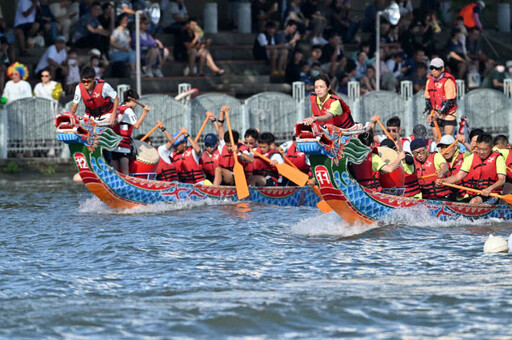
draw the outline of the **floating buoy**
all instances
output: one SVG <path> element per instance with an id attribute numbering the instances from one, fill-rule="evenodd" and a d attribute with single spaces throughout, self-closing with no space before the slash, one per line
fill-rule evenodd
<path id="1" fill-rule="evenodd" d="M 484 252 L 489 253 L 494 253 L 507 252 L 509 249 L 508 244 L 506 239 L 500 236 L 494 236 L 490 234 L 487 239 L 484 245 Z"/>
<path id="2" fill-rule="evenodd" d="M 508 239 L 508 249 L 509 247 L 508 252 L 511 253 L 512 251 L 512 233 L 511 233 Z"/>
<path id="3" fill-rule="evenodd" d="M 83 181 L 79 173 L 76 173 L 73 177 L 73 182 L 80 184 L 84 182 Z"/>

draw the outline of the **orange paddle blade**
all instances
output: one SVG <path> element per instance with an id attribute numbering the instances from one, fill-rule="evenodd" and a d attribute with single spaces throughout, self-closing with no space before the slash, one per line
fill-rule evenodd
<path id="1" fill-rule="evenodd" d="M 323 200 L 321 193 L 318 187 L 318 186 L 315 185 L 311 187 L 315 193 L 321 200 L 318 204 L 317 202 L 317 206 L 323 213 L 327 213 L 333 210 L 325 200 Z"/>
<path id="2" fill-rule="evenodd" d="M 235 162 L 233 170 L 234 172 L 234 177 L 237 193 L 237 195 L 239 199 L 243 199 L 249 196 L 249 190 L 246 179 L 243 167 L 239 162 L 238 160 L 238 156 L 234 153 Z"/>
<path id="3" fill-rule="evenodd" d="M 302 187 L 306 184 L 309 178 L 309 176 L 301 171 L 283 163 L 284 164 L 277 164 L 274 166 L 278 169 L 279 174 L 287 178 L 299 186 Z"/>

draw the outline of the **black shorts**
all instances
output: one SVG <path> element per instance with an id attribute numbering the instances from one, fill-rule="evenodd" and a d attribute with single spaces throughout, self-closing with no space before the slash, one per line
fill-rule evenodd
<path id="1" fill-rule="evenodd" d="M 450 126 L 457 126 L 457 121 L 455 120 L 452 121 L 450 120 L 439 119 L 441 118 L 437 119 L 437 120 L 439 127 Z"/>
<path id="2" fill-rule="evenodd" d="M 15 27 L 17 29 L 21 29 L 24 33 L 25 35 L 29 32 L 32 27 L 34 23 L 23 23 L 25 24 L 21 24 Z"/>

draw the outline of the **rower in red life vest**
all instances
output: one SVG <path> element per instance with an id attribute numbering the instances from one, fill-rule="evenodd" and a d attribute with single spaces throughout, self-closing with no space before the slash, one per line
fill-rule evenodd
<path id="1" fill-rule="evenodd" d="M 251 150 L 257 148 L 258 146 L 258 142 L 259 132 L 258 130 L 253 128 L 248 128 L 244 134 L 244 142 L 247 147 Z M 249 163 L 248 162 L 244 163 L 244 171 L 247 177 L 248 178 L 253 175 L 253 163 Z"/>
<path id="2" fill-rule="evenodd" d="M 481 194 L 477 194 L 469 191 L 466 198 L 471 205 L 482 204 L 495 204 L 497 200 L 489 196 L 490 192 L 499 193 L 506 180 L 506 171 L 505 160 L 502 155 L 497 152 L 492 150 L 492 135 L 485 133 L 478 137 L 476 151 L 464 159 L 463 163 L 460 170 L 456 175 L 443 179 L 437 179 L 436 184 L 441 186 L 443 182 L 452 184 L 463 180 L 464 186 L 476 189 L 481 190 Z"/>
<path id="3" fill-rule="evenodd" d="M 422 193 L 422 197 L 426 199 L 434 199 L 445 198 L 451 194 L 451 191 L 446 187 L 439 187 L 435 185 L 436 178 L 443 178 L 448 173 L 449 169 L 447 162 L 442 155 L 436 152 L 433 153 L 427 152 L 425 140 L 421 139 L 416 139 L 411 142 L 411 150 L 414 157 L 414 165 L 416 174 L 418 178 L 418 182 Z M 437 173 L 437 176 L 424 178 L 424 177 Z"/>
<path id="4" fill-rule="evenodd" d="M 135 91 L 130 89 L 124 92 L 125 103 L 119 106 L 117 112 L 118 117 L 116 121 L 120 122 L 113 127 L 113 131 L 115 132 L 123 138 L 118 147 L 112 151 L 112 165 L 114 169 L 119 170 L 124 174 L 129 174 L 129 160 L 132 154 L 132 133 L 134 128 L 139 129 L 148 113 L 151 108 L 147 105 L 143 107 L 143 112 L 140 118 L 138 119 L 133 109 L 135 108 L 137 104 L 134 100 L 140 99 L 138 95 Z"/>
<path id="5" fill-rule="evenodd" d="M 511 192 L 512 187 L 511 182 L 512 184 L 512 152 L 510 152 L 510 145 L 507 136 L 503 135 L 499 135 L 494 138 L 494 142 L 493 151 L 497 151 L 504 157 L 507 170 L 506 173 L 507 174 L 506 183 L 503 191 L 507 193 Z"/>
<path id="6" fill-rule="evenodd" d="M 277 164 L 283 164 L 284 160 L 280 153 L 276 150 L 272 149 L 272 145 L 275 141 L 274 135 L 268 132 L 264 132 L 258 135 L 258 145 L 257 152 L 270 159 L 271 163 L 270 164 L 256 155 L 254 156 L 253 167 L 253 174 L 249 180 L 250 185 L 255 186 L 275 186 L 279 185 L 279 178 L 280 176 L 275 166 Z"/>
<path id="7" fill-rule="evenodd" d="M 182 127 L 180 137 L 177 132 L 173 137 L 175 140 L 173 144 L 173 151 L 170 157 L 175 165 L 181 182 L 196 184 L 204 184 L 211 185 L 211 182 L 205 181 L 205 177 L 200 162 L 202 154 L 202 150 L 194 140 L 188 133 L 186 129 Z M 187 145 L 187 140 L 192 145 L 190 146 Z"/>
<path id="8" fill-rule="evenodd" d="M 435 118 L 441 130 L 444 128 L 444 134 L 448 134 L 453 135 L 457 124 L 456 118 L 457 102 L 457 87 L 455 79 L 452 75 L 445 70 L 444 63 L 441 58 L 435 58 L 431 60 L 430 68 L 432 75 L 428 78 L 425 90 L 425 102 L 426 106 L 425 110 L 428 115 L 427 120 L 434 128 L 433 121 Z M 433 118 L 430 113 L 433 109 L 435 112 Z M 436 136 L 435 128 L 434 131 L 434 136 Z"/>
<path id="9" fill-rule="evenodd" d="M 309 175 L 310 179 L 314 180 L 309 160 L 306 155 L 306 154 L 298 150 L 295 141 L 288 141 L 278 146 L 277 150 L 281 153 L 297 168 L 301 171 Z M 286 178 L 282 177 L 282 185 L 287 185 L 295 186 L 296 184 Z"/>
<path id="10" fill-rule="evenodd" d="M 176 166 L 173 162 L 172 157 L 172 149 L 175 139 L 167 130 L 164 126 L 162 121 L 157 121 L 157 123 L 164 134 L 167 140 L 166 144 L 161 145 L 157 149 L 160 159 L 156 170 L 157 176 L 157 180 L 168 181 L 179 181 L 179 179 L 177 171 Z"/>
<path id="11" fill-rule="evenodd" d="M 457 174 L 462 166 L 465 157 L 466 157 L 472 154 L 469 152 L 461 152 L 458 143 L 450 148 L 449 147 L 455 140 L 454 136 L 448 135 L 444 135 L 437 146 L 439 151 L 447 162 L 449 169 L 447 176 L 452 176 Z M 459 195 L 460 190 L 453 188 L 449 188 L 452 193 L 451 198 L 454 201 Z M 457 135 L 457 139 L 462 143 L 465 138 L 461 135 Z M 455 183 L 459 185 L 462 185 L 462 183 Z M 449 148 L 448 150 L 445 149 Z M 446 152 L 443 154 L 441 153 Z"/>
<path id="12" fill-rule="evenodd" d="M 360 184 L 372 191 L 380 191 L 382 190 L 379 179 L 381 173 L 383 174 L 392 172 L 398 168 L 401 164 L 402 160 L 404 160 L 406 156 L 404 152 L 400 152 L 394 161 L 386 164 L 379 155 L 377 148 L 372 146 L 374 138 L 373 131 L 372 130 L 359 135 L 358 138 L 362 143 L 372 149 L 364 161 L 360 164 L 350 164 L 351 173 Z M 393 146 L 395 144 L 388 139 L 389 140 Z"/>
<path id="13" fill-rule="evenodd" d="M 113 127 L 116 123 L 116 114 L 111 113 L 116 112 L 119 102 L 119 98 L 115 90 L 107 83 L 100 79 L 96 79 L 96 74 L 94 68 L 90 66 L 86 66 L 81 73 L 81 81 L 76 87 L 72 106 L 69 111 L 74 114 L 76 113 L 80 100 L 83 100 L 85 107 L 85 116 L 91 118 L 99 125 L 108 126 Z"/>
<path id="14" fill-rule="evenodd" d="M 355 124 L 351 115 L 350 109 L 346 103 L 339 97 L 335 95 L 331 88 L 330 82 L 328 77 L 324 75 L 320 75 L 315 78 L 314 84 L 315 86 L 315 92 L 310 95 L 311 106 L 313 114 L 313 117 L 309 117 L 304 120 L 305 125 L 320 124 L 331 124 L 344 129 L 350 128 Z"/>
<path id="15" fill-rule="evenodd" d="M 202 168 L 206 178 L 212 182 L 214 181 L 215 173 L 215 169 L 219 167 L 220 155 L 218 137 L 215 135 L 210 133 L 205 136 L 204 141 L 205 149 L 203 152 L 201 159 Z"/>

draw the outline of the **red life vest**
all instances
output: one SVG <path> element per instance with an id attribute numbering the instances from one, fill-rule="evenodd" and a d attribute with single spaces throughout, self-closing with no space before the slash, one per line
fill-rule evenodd
<path id="1" fill-rule="evenodd" d="M 219 166 L 219 162 L 220 154 L 218 150 L 216 148 L 211 156 L 205 149 L 203 152 L 201 159 L 202 169 L 205 174 L 208 178 L 213 178 L 215 175 L 215 169 Z"/>
<path id="2" fill-rule="evenodd" d="M 276 185 L 278 184 L 279 174 L 275 166 L 270 165 L 268 162 L 260 158 L 259 156 L 255 155 L 252 165 L 253 174 L 265 177 L 270 176 L 273 180 Z M 278 152 L 274 150 L 270 150 L 266 153 L 262 153 L 259 147 L 256 150 L 257 152 L 270 159 L 274 154 L 278 154 Z"/>
<path id="3" fill-rule="evenodd" d="M 465 6 L 461 9 L 458 16 L 463 18 L 463 23 L 467 28 L 471 28 L 476 27 L 476 22 L 474 19 L 474 8 L 479 5 L 477 3 L 473 3 Z"/>
<path id="4" fill-rule="evenodd" d="M 464 184 L 462 185 L 472 188 L 482 190 L 488 187 L 498 181 L 498 175 L 496 171 L 496 160 L 501 154 L 495 151 L 493 151 L 483 162 L 476 152 L 473 157 L 473 161 L 471 165 L 471 168 L 468 174 L 464 180 Z M 493 192 L 498 193 L 501 191 L 501 187 L 493 190 Z M 468 192 L 469 195 L 478 195 L 472 192 Z"/>
<path id="5" fill-rule="evenodd" d="M 459 172 L 461 167 L 463 163 L 464 157 L 463 153 L 460 153 L 460 150 L 459 152 L 452 160 L 449 164 L 449 176 L 453 176 L 455 175 Z"/>
<path id="6" fill-rule="evenodd" d="M 192 153 L 195 152 L 192 147 L 189 146 L 185 152 L 178 154 L 174 152 L 172 154 L 172 160 L 176 167 L 177 172 L 181 182 L 188 183 L 197 183 L 205 179 L 204 174 L 202 170 L 202 165 L 196 162 Z"/>
<path id="7" fill-rule="evenodd" d="M 445 83 L 450 79 L 456 84 L 455 78 L 449 73 L 445 71 L 439 80 L 436 81 L 431 75 L 428 83 L 428 92 L 430 97 L 430 101 L 434 110 L 439 110 L 443 107 L 444 103 L 447 99 L 444 87 Z M 450 113 L 454 112 L 457 108 L 457 104 L 454 105 L 448 109 L 446 113 Z M 455 100 L 456 102 L 456 98 L 452 98 Z"/>
<path id="8" fill-rule="evenodd" d="M 228 170 L 233 171 L 234 163 L 233 152 L 228 152 L 227 148 L 224 144 L 221 150 L 219 161 L 219 165 L 223 168 Z M 247 151 L 248 147 L 246 145 L 242 144 L 238 144 L 238 150 L 241 152 Z M 241 161 L 240 163 L 243 165 L 248 162 Z"/>
<path id="9" fill-rule="evenodd" d="M 380 185 L 380 171 L 374 172 L 372 168 L 372 154 L 378 154 L 377 148 L 373 148 L 371 152 L 367 156 L 365 160 L 360 164 L 351 164 L 352 173 L 357 181 L 363 186 L 373 191 L 381 191 L 382 189 Z"/>
<path id="10" fill-rule="evenodd" d="M 411 197 L 421 193 L 417 175 L 415 171 L 411 174 L 405 173 L 404 186 L 405 191 L 404 193 L 404 197 Z"/>
<path id="11" fill-rule="evenodd" d="M 86 113 L 90 116 L 95 117 L 99 117 L 103 115 L 112 111 L 113 107 L 113 103 L 110 97 L 104 98 L 102 95 L 102 91 L 104 84 L 104 80 L 96 80 L 96 84 L 91 94 L 90 95 L 83 83 L 79 82 L 79 86 L 85 109 Z"/>
<path id="12" fill-rule="evenodd" d="M 113 127 L 113 131 L 117 134 L 121 136 L 123 138 L 121 142 L 119 143 L 119 147 L 121 147 L 131 149 L 132 145 L 132 139 L 133 125 L 127 124 L 129 123 L 119 122 Z M 119 115 L 123 115 L 128 106 L 118 106 L 117 113 Z"/>
<path id="13" fill-rule="evenodd" d="M 419 178 L 436 173 L 436 171 L 434 159 L 436 152 L 428 154 L 427 158 L 423 164 L 419 162 L 414 158 L 415 171 L 418 177 L 418 180 L 423 197 L 427 199 L 443 197 L 448 195 L 452 192 L 445 186 L 436 186 L 435 181 L 437 180 L 437 176 L 427 178 L 423 179 Z"/>
<path id="14" fill-rule="evenodd" d="M 179 181 L 178 173 L 177 173 L 175 164 L 170 164 L 166 162 L 162 159 L 160 158 L 156 171 L 157 175 L 157 180 L 168 181 Z"/>
<path id="15" fill-rule="evenodd" d="M 288 148 L 286 156 L 298 169 L 305 173 L 309 173 L 310 171 L 310 166 L 307 164 L 306 159 L 306 155 L 302 152 L 299 151 L 296 146 L 295 142 L 293 142 L 289 148 Z"/>
<path id="16" fill-rule="evenodd" d="M 314 116 L 321 116 L 327 114 L 328 110 L 334 101 L 339 101 L 342 108 L 342 114 L 338 116 L 334 116 L 329 120 L 325 122 L 314 122 L 319 125 L 324 124 L 331 124 L 341 128 L 346 129 L 351 127 L 355 124 L 353 120 L 349 106 L 339 97 L 333 94 L 326 100 L 321 108 L 317 105 L 317 94 L 313 92 L 310 96 L 311 106 Z"/>

